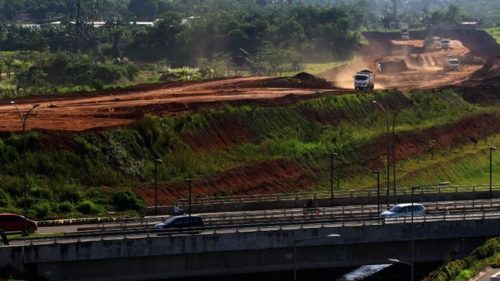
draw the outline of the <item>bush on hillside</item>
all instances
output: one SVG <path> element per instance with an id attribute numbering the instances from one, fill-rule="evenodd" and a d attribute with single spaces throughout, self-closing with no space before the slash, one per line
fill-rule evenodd
<path id="1" fill-rule="evenodd" d="M 100 208 L 91 201 L 87 200 L 84 201 L 80 203 L 76 206 L 76 210 L 83 214 L 90 215 L 94 215 L 100 213 Z"/>
<path id="2" fill-rule="evenodd" d="M 116 209 L 120 211 L 131 210 L 140 211 L 146 208 L 146 206 L 143 200 L 138 198 L 137 197 L 133 192 L 129 191 L 124 191 L 126 192 L 119 192 L 114 194 L 112 199 L 112 203 L 115 207 Z"/>

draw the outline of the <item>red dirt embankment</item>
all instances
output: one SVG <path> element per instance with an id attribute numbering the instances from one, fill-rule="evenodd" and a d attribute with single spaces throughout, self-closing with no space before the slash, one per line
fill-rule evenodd
<path id="1" fill-rule="evenodd" d="M 500 101 L 500 54 L 497 57 L 489 59 L 485 65 L 480 69 L 472 74 L 468 80 L 452 88 L 462 93 L 465 99 L 470 102 L 496 102 Z"/>
<path id="2" fill-rule="evenodd" d="M 304 88 L 312 81 L 300 79 L 289 80 L 265 77 L 246 77 L 211 81 L 180 83 L 167 83 L 162 85 L 142 86 L 137 89 L 119 90 L 86 94 L 68 95 L 64 97 L 39 97 L 18 99 L 17 103 L 22 110 L 27 110 L 33 104 L 41 104 L 34 112 L 28 124 L 30 128 L 49 131 L 81 132 L 101 128 L 109 128 L 129 126 L 147 114 L 172 115 L 192 110 L 191 106 L 220 104 L 226 102 L 248 103 L 282 98 L 289 95 L 306 96 L 322 92 L 329 92 L 336 89 L 326 86 L 313 81 L 311 85 L 319 88 Z M 22 129 L 17 112 L 7 101 L 0 102 L 0 131 L 18 131 Z"/>
<path id="3" fill-rule="evenodd" d="M 402 132 L 396 134 L 396 160 L 403 160 L 412 157 L 452 147 L 458 147 L 470 144 L 474 144 L 487 137 L 496 134 L 500 131 L 500 115 L 490 114 L 484 114 L 466 118 L 455 123 L 440 127 L 426 129 L 421 131 Z M 385 136 L 381 136 L 374 142 L 361 149 L 365 155 L 372 155 L 368 165 L 374 168 L 378 168 L 383 167 L 382 159 L 386 152 L 387 144 Z"/>
<path id="4" fill-rule="evenodd" d="M 211 196 L 215 194 L 227 195 L 232 194 L 237 194 L 241 195 L 250 194 L 265 194 L 300 191 L 313 185 L 315 181 L 313 173 L 305 167 L 292 160 L 279 159 L 257 163 L 244 167 L 236 168 L 220 173 L 216 175 L 194 180 L 192 184 L 193 186 L 193 196 L 198 197 Z M 178 183 L 176 184 L 160 185 L 158 191 L 159 204 L 170 204 L 179 199 L 187 197 L 187 188 L 186 183 Z M 133 190 L 145 200 L 148 205 L 154 204 L 154 189 L 150 187 L 145 188 L 137 188 Z"/>
<path id="5" fill-rule="evenodd" d="M 198 179 L 193 182 L 193 193 L 196 198 L 215 194 L 236 195 L 296 192 L 314 186 L 317 182 L 317 176 L 307 167 L 293 160 L 276 159 L 232 169 L 215 175 Z M 396 134 L 396 157 L 398 161 L 448 148 L 459 147 L 468 144 L 473 144 L 487 137 L 500 132 L 500 115 L 490 114 L 484 114 L 463 119 L 458 122 L 440 127 L 425 129 L 421 131 L 402 132 Z M 359 163 L 349 163 L 349 167 L 340 167 L 346 177 L 351 177 L 350 173 L 358 173 L 360 167 L 368 166 L 370 170 L 375 169 L 380 169 L 384 167 L 383 159 L 386 152 L 386 138 L 382 134 L 380 137 L 358 150 L 358 154 L 353 156 L 352 159 L 358 159 Z M 168 204 L 187 197 L 187 190 L 185 182 L 175 184 L 161 185 L 159 191 L 159 198 L 160 204 Z M 136 193 L 145 199 L 148 204 L 152 204 L 154 200 L 154 189 L 149 186 L 134 189 Z M 222 141 L 219 148 L 224 146 Z M 240 141 L 247 142 L 246 138 Z M 233 144 L 238 143 L 235 139 Z"/>

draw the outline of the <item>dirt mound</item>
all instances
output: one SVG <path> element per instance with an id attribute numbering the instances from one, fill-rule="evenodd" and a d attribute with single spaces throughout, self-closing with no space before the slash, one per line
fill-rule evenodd
<path id="1" fill-rule="evenodd" d="M 488 60 L 484 66 L 480 69 L 471 75 L 470 79 L 477 80 L 488 81 L 500 83 L 500 55 L 496 57 Z"/>
<path id="2" fill-rule="evenodd" d="M 498 102 L 500 99 L 500 54 L 499 56 L 489 59 L 483 67 L 472 74 L 468 80 L 452 88 L 460 92 L 461 92 L 465 100 L 476 103 L 493 102 Z"/>
<path id="3" fill-rule="evenodd" d="M 332 89 L 333 87 L 331 83 L 322 78 L 317 77 L 311 74 L 305 72 L 301 72 L 293 76 L 289 77 L 285 77 L 269 78 L 261 81 L 245 83 L 240 85 L 242 87 L 257 87 L 280 88 L 293 88 L 316 89 Z"/>
<path id="4" fill-rule="evenodd" d="M 202 197 L 217 194 L 228 195 L 269 194 L 285 192 L 294 192 L 309 187 L 315 182 L 315 178 L 312 173 L 305 167 L 292 160 L 280 159 L 263 162 L 248 166 L 232 169 L 213 176 L 193 181 L 193 195 L 196 197 Z M 173 203 L 177 200 L 187 197 L 187 189 L 185 183 L 179 183 L 160 186 L 158 190 L 158 200 L 160 205 Z M 154 188 L 150 187 L 135 188 L 134 192 L 143 198 L 149 206 L 154 204 Z"/>
<path id="5" fill-rule="evenodd" d="M 409 70 L 409 68 L 405 60 L 401 58 L 394 58 L 389 60 L 385 59 L 379 59 L 377 62 L 379 63 L 380 67 L 382 73 L 398 73 L 400 72 Z"/>

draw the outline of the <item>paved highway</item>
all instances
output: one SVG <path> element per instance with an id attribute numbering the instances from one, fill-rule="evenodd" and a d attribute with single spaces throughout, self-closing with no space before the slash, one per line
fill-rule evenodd
<path id="1" fill-rule="evenodd" d="M 319 222 L 301 223 L 274 223 L 220 226 L 212 227 L 206 227 L 194 229 L 156 231 L 149 229 L 138 231 L 129 230 L 127 231 L 109 231 L 93 233 L 88 236 L 76 236 L 44 238 L 37 238 L 11 241 L 11 245 L 39 245 L 57 243 L 69 243 L 84 242 L 106 240 L 129 239 L 136 239 L 163 236 L 209 235 L 215 235 L 227 233 L 286 230 L 331 228 L 336 227 L 340 228 L 348 226 L 350 227 L 376 225 L 401 224 L 407 224 L 411 222 L 410 217 L 405 218 L 391 219 L 384 221 L 377 219 L 363 219 L 348 221 L 342 221 L 334 222 L 327 220 Z M 414 223 L 427 223 L 443 221 L 464 221 L 469 220 L 500 219 L 500 208 L 495 211 L 490 211 L 486 213 L 479 211 L 468 211 L 460 213 L 445 215 L 444 213 L 438 214 L 430 214 L 423 217 L 414 217 Z"/>
<path id="2" fill-rule="evenodd" d="M 117 223 L 80 225 L 45 227 L 40 228 L 39 233 L 55 233 L 55 237 L 37 238 L 11 241 L 13 245 L 31 244 L 64 243 L 68 243 L 100 240 L 131 239 L 169 235 L 209 235 L 226 233 L 264 231 L 281 229 L 285 230 L 303 228 L 337 227 L 350 226 L 375 225 L 402 223 L 409 223 L 410 218 L 389 219 L 384 222 L 378 220 L 377 205 L 364 205 L 360 206 L 336 207 L 321 208 L 321 213 L 313 215 L 304 215 L 302 209 L 295 209 L 263 211 L 216 213 L 199 214 L 207 221 L 205 228 L 178 231 L 180 230 L 154 231 L 150 227 L 159 221 L 162 217 L 147 217 L 142 222 L 137 221 L 124 224 Z M 486 219 L 494 217 L 500 217 L 500 199 L 491 200 L 446 202 L 439 202 L 426 205 L 428 211 L 426 217 L 414 217 L 415 222 L 449 221 L 454 220 L 460 221 L 470 219 Z"/>
<path id="3" fill-rule="evenodd" d="M 307 221 L 322 220 L 336 220 L 340 221 L 358 219 L 373 219 L 378 218 L 377 205 L 358 205 L 354 206 L 348 206 L 326 207 L 320 208 L 320 213 L 304 215 L 302 208 L 297 208 L 273 210 L 212 213 L 203 213 L 198 215 L 202 216 L 208 226 L 251 223 L 280 222 L 297 222 L 306 223 Z M 169 216 L 150 216 L 140 220 L 118 223 L 108 223 L 58 226 L 40 227 L 38 233 L 46 234 L 53 233 L 69 233 L 76 232 L 116 230 L 133 229 L 147 229 Z M 441 214 L 445 213 L 452 214 L 461 213 L 465 210 L 470 211 L 496 211 L 500 210 L 500 199 L 492 200 L 456 201 L 425 203 L 427 214 Z M 385 204 L 380 210 L 385 210 Z"/>

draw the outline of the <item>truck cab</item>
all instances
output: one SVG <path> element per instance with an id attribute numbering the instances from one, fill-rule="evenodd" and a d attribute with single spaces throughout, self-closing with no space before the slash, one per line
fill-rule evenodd
<path id="1" fill-rule="evenodd" d="M 450 39 L 448 38 L 441 38 L 440 43 L 441 49 L 446 50 L 450 49 Z"/>
<path id="2" fill-rule="evenodd" d="M 404 40 L 409 40 L 410 38 L 409 33 L 406 29 L 406 31 L 401 31 L 401 39 Z"/>
<path id="3" fill-rule="evenodd" d="M 364 71 L 357 72 L 355 76 L 354 77 L 354 86 L 355 90 L 373 90 L 374 88 L 374 75 L 372 71 L 368 70 L 362 70 Z"/>
<path id="4" fill-rule="evenodd" d="M 461 69 L 460 68 L 460 62 L 458 58 L 448 58 L 446 62 L 446 67 L 445 65 L 446 70 L 452 71 Z"/>
<path id="5" fill-rule="evenodd" d="M 409 32 L 409 27 L 408 23 L 400 23 L 400 29 L 401 39 L 404 40 L 408 40 L 410 39 Z"/>

